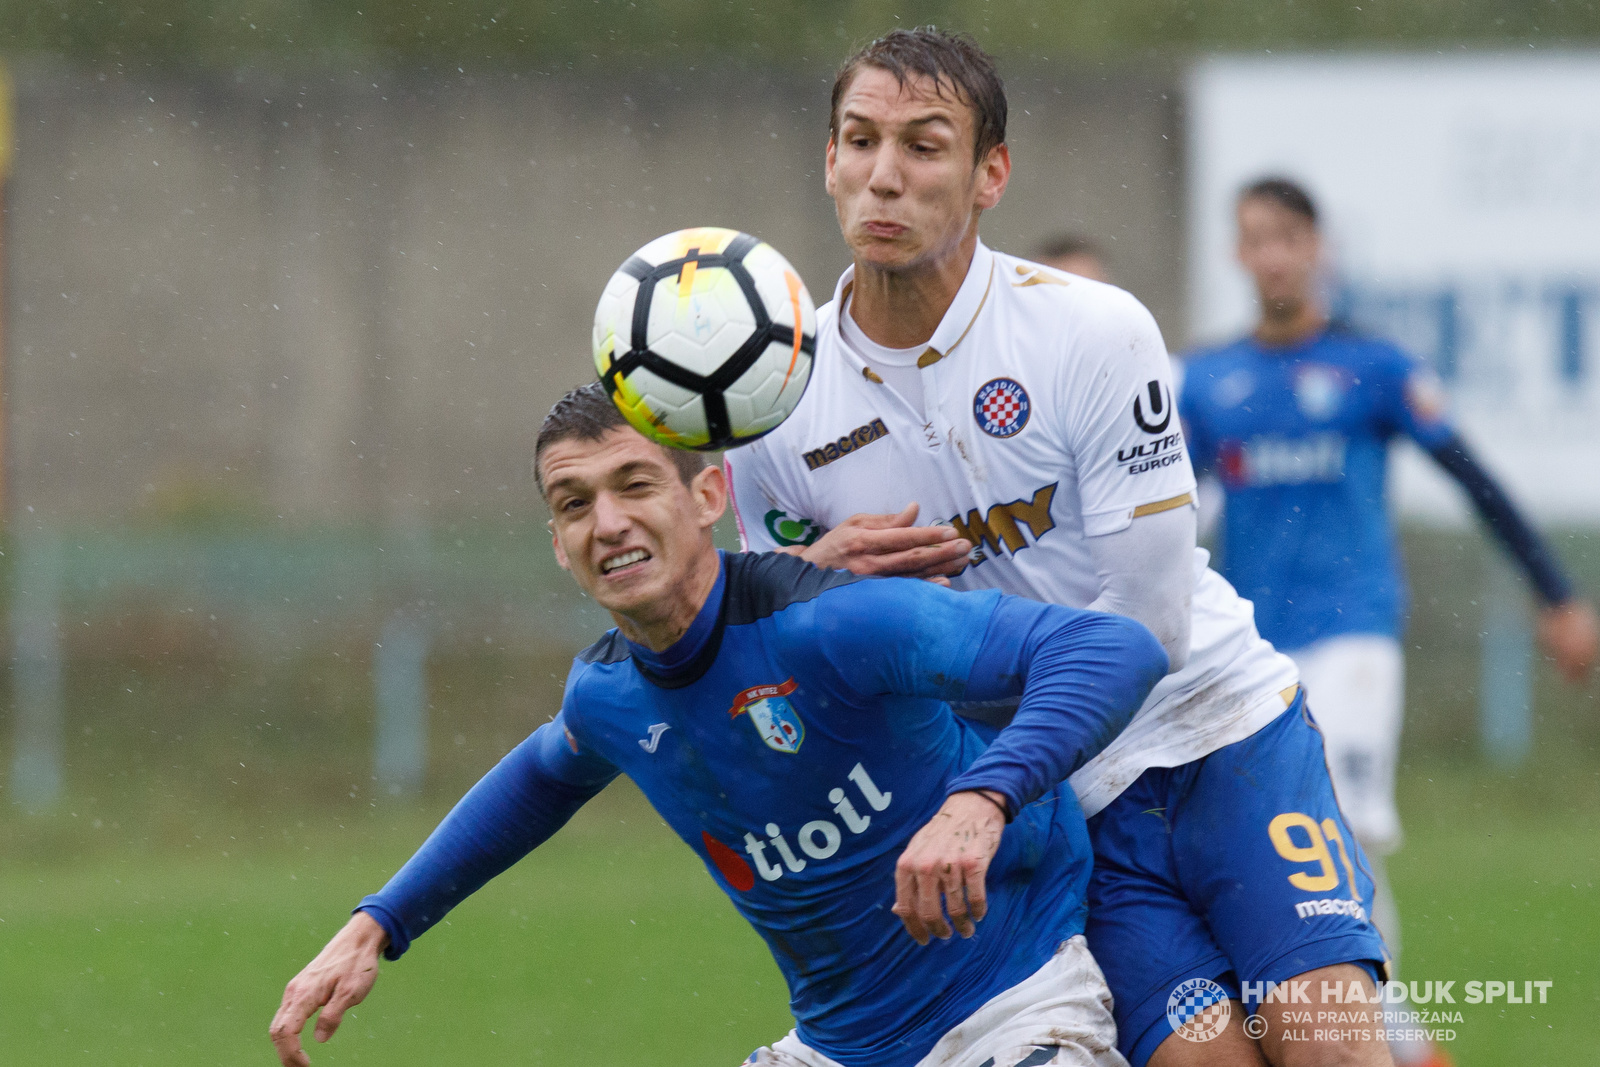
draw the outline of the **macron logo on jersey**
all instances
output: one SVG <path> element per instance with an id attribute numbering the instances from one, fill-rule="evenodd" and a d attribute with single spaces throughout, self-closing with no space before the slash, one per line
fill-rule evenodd
<path id="1" fill-rule="evenodd" d="M 878 418 L 821 447 L 801 453 L 809 471 L 814 471 L 889 435 L 890 431 L 882 418 Z"/>

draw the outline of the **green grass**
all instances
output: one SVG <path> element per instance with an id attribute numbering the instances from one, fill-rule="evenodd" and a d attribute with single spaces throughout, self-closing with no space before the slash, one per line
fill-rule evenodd
<path id="1" fill-rule="evenodd" d="M 396 964 L 387 964 L 368 1004 L 352 1012 L 332 1044 L 313 1050 L 315 1062 L 601 1064 L 646 1058 L 656 1064 L 733 1064 L 789 1027 L 782 981 L 757 937 L 745 927 L 692 854 L 675 840 L 630 786 L 609 790 L 545 847 L 468 902 Z M 10 863 L 0 875 L 0 974 L 7 975 L 0 1027 L 6 1062 L 72 1065 L 198 1065 L 273 1062 L 265 1031 L 284 983 L 341 924 L 351 903 L 385 879 L 433 823 L 437 806 L 353 807 L 321 819 L 303 818 L 250 835 L 210 827 L 184 849 L 112 846 L 88 855 Z M 1500 980 L 1554 979 L 1550 1003 L 1521 1008 L 1464 1005 L 1453 1051 L 1462 1065 L 1584 1062 L 1600 1000 L 1600 928 L 1591 919 L 1600 905 L 1600 830 L 1594 786 L 1599 769 L 1565 765 L 1558 774 L 1516 779 L 1454 767 L 1411 772 L 1402 787 L 1410 842 L 1390 866 L 1406 920 L 1405 975 L 1420 980 Z M 83 820 L 64 811 L 49 822 Z M 69 840 L 80 827 L 57 828 Z"/>
<path id="2" fill-rule="evenodd" d="M 1411 771 L 1401 783 L 1401 808 L 1406 819 L 1407 845 L 1388 865 L 1403 917 L 1402 975 L 1409 980 L 1455 981 L 1458 1001 L 1469 980 L 1553 980 L 1549 1002 L 1543 1006 L 1455 1005 L 1464 1018 L 1451 1049 L 1461 1067 L 1589 1063 L 1593 1058 L 1593 1020 L 1600 1009 L 1600 926 L 1592 920 L 1600 905 L 1600 767 L 1546 750 L 1526 777 L 1512 778 L 1482 767 L 1441 765 Z"/>
<path id="3" fill-rule="evenodd" d="M 757 937 L 742 923 L 693 855 L 673 838 L 631 787 L 619 785 L 595 802 L 546 847 L 465 904 L 399 963 L 387 964 L 369 1004 L 350 1013 L 334 1042 L 313 1052 L 317 1063 L 431 1064 L 476 1062 L 574 1064 L 636 1061 L 666 1064 L 734 1063 L 790 1026 L 782 981 Z M 130 850 L 100 854 L 87 863 L 28 863 L 0 873 L 0 965 L 7 989 L 0 1011 L 0 1058 L 12 1063 L 122 1065 L 275 1063 L 265 1034 L 284 984 L 343 922 L 351 904 L 382 881 L 429 829 L 435 812 L 380 810 L 299 826 L 266 840 L 208 839 L 181 858 Z"/>

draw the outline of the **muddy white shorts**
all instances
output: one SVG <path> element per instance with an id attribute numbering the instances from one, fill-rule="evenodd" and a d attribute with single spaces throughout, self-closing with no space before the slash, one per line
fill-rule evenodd
<path id="1" fill-rule="evenodd" d="M 1310 711 L 1322 733 L 1331 777 L 1339 806 L 1363 847 L 1380 855 L 1394 851 L 1401 842 L 1401 826 L 1395 801 L 1395 773 L 1401 729 L 1403 698 L 1403 656 L 1398 640 L 1384 635 L 1352 634 L 1327 638 L 1290 654 L 1299 668 Z"/>
<path id="2" fill-rule="evenodd" d="M 1099 967 L 1081 935 L 1064 942 L 1053 957 L 1033 975 L 990 1000 L 938 1042 L 917 1067 L 1059 1067 L 1127 1067 L 1127 1062 L 1116 1049 L 1111 995 Z M 745 1063 L 751 1067 L 840 1067 L 835 1061 L 809 1048 L 792 1031 L 782 1039 L 753 1053 Z"/>

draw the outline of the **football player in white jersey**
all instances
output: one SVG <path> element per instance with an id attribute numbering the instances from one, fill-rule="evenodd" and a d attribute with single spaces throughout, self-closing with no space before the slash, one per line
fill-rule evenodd
<path id="1" fill-rule="evenodd" d="M 1368 1000 L 1385 972 L 1386 949 L 1365 911 L 1373 893 L 1362 855 L 1332 796 L 1320 736 L 1306 711 L 1294 664 L 1257 636 L 1250 603 L 1240 599 L 1195 546 L 1194 479 L 1174 409 L 1169 360 L 1156 323 L 1129 293 L 989 250 L 977 237 L 980 212 L 999 203 L 1009 176 L 1004 92 L 991 60 L 968 39 L 930 29 L 891 32 L 849 59 L 834 84 L 826 178 L 854 262 L 819 315 L 816 367 L 801 406 L 778 430 L 726 457 L 745 547 L 782 550 L 859 573 L 906 573 L 1128 615 L 1146 624 L 1166 648 L 1173 668 L 1122 735 L 1071 779 L 1089 821 L 1095 851 L 1088 938 L 1114 993 L 1120 1048 L 1136 1067 L 1212 1064 L 1390 1064 L 1380 1033 L 1352 1026 L 1326 1040 L 1284 1041 L 1286 1015 L 1359 989 Z M 1002 709 L 967 707 L 978 718 Z"/>

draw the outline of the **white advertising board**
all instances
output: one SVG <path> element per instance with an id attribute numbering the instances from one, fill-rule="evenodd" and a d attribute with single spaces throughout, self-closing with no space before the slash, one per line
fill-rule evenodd
<path id="1" fill-rule="evenodd" d="M 1246 182 L 1270 173 L 1302 181 L 1319 204 L 1329 253 L 1328 298 L 1357 327 L 1389 337 L 1437 366 L 1451 390 L 1454 412 L 1466 438 L 1538 520 L 1581 525 L 1600 523 L 1600 53 L 1509 55 L 1212 58 L 1195 65 L 1188 82 L 1190 323 L 1197 342 L 1217 341 L 1247 330 L 1255 314 L 1254 293 L 1233 257 L 1235 196 Z M 1393 492 L 1407 516 L 1454 525 L 1469 514 L 1459 491 L 1413 448 L 1399 454 Z"/>

